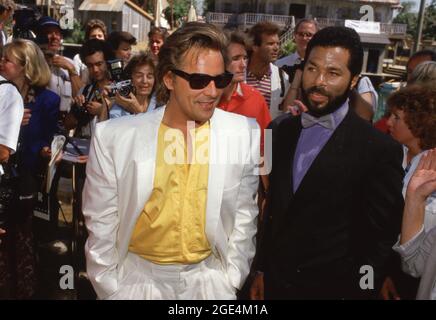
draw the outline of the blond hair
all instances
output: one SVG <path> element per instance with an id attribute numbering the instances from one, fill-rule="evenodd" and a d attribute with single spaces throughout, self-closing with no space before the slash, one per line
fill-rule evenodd
<path id="1" fill-rule="evenodd" d="M 159 60 L 157 68 L 156 66 L 157 99 L 159 104 L 164 104 L 168 102 L 170 96 L 170 92 L 164 83 L 163 78 L 168 72 L 179 68 L 185 58 L 188 51 L 193 50 L 212 49 L 220 52 L 224 58 L 225 37 L 222 31 L 213 25 L 199 22 L 187 22 L 183 27 L 178 29 L 171 35 L 167 39 L 159 52 Z"/>
<path id="2" fill-rule="evenodd" d="M 3 49 L 3 55 L 7 56 L 14 57 L 17 61 L 24 69 L 24 75 L 26 80 L 31 86 L 40 87 L 44 87 L 48 85 L 51 77 L 51 71 L 40 48 L 30 40 L 18 39 L 6 45 Z"/>

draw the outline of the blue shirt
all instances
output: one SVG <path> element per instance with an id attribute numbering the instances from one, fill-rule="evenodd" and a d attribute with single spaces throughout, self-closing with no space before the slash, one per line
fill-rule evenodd
<path id="1" fill-rule="evenodd" d="M 131 113 L 124 109 L 124 108 L 117 104 L 114 104 L 110 110 L 109 113 L 109 118 L 112 119 L 122 117 L 128 115 L 132 114 Z M 149 112 L 155 109 L 156 107 L 156 99 L 155 95 L 152 95 L 146 112 Z"/>
<path id="2" fill-rule="evenodd" d="M 332 114 L 334 121 L 334 130 L 328 129 L 318 124 L 316 124 L 308 128 L 302 128 L 302 130 L 297 145 L 294 157 L 293 168 L 293 189 L 295 193 L 308 170 L 315 159 L 324 146 L 330 138 L 335 130 L 345 117 L 349 109 L 348 100 Z"/>

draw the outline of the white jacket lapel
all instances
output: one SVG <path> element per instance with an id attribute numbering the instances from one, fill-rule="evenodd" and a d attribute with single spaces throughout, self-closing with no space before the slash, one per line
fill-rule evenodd
<path id="1" fill-rule="evenodd" d="M 219 159 L 226 159 L 225 155 L 222 153 L 227 151 L 226 140 L 220 131 L 223 129 L 223 125 L 220 119 L 220 114 L 221 110 L 216 109 L 210 121 L 210 126 L 211 130 L 210 135 L 209 166 L 208 188 L 206 214 L 206 234 L 212 248 L 214 247 L 216 240 L 216 235 L 217 225 L 219 221 L 225 173 L 225 164 L 220 164 Z"/>

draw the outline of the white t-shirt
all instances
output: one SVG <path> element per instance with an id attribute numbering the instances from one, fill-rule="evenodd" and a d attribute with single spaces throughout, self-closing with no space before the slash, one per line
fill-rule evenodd
<path id="1" fill-rule="evenodd" d="M 24 111 L 23 100 L 17 89 L 12 84 L 1 84 L 0 87 L 0 144 L 5 146 L 12 150 L 12 154 L 16 151 L 20 128 Z M 6 81 L 4 77 L 0 76 L 0 81 Z"/>
<path id="2" fill-rule="evenodd" d="M 357 90 L 359 94 L 367 93 L 367 92 L 371 93 L 372 99 L 372 105 L 374 113 L 377 111 L 378 103 L 378 94 L 368 77 L 364 76 L 365 77 L 362 77 L 358 83 L 358 87 Z"/>

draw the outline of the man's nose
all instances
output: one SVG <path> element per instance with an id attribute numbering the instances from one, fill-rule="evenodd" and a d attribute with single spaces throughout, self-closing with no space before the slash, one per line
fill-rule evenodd
<path id="1" fill-rule="evenodd" d="M 215 81 L 210 81 L 206 88 L 205 89 L 204 94 L 211 97 L 216 97 L 218 94 L 218 89 L 216 88 Z"/>
<path id="2" fill-rule="evenodd" d="M 321 72 L 316 76 L 315 81 L 315 85 L 318 86 L 325 86 L 325 74 Z"/>

